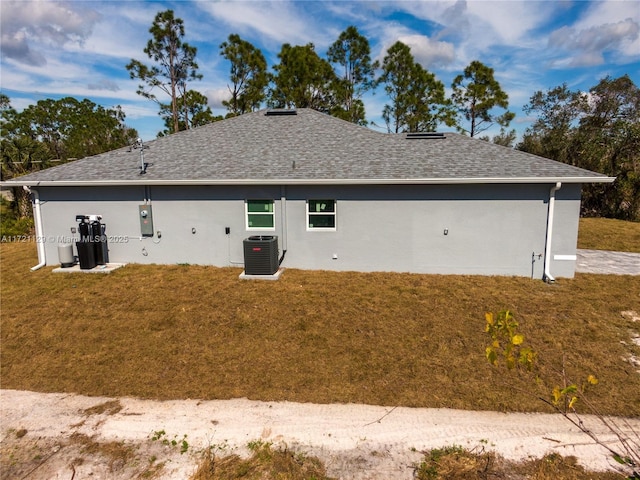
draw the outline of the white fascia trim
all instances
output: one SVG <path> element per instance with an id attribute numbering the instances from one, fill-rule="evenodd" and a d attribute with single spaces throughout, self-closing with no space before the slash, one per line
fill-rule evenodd
<path id="1" fill-rule="evenodd" d="M 3 187 L 20 187 L 24 186 L 37 187 L 82 187 L 105 186 L 168 186 L 245 185 L 411 185 L 421 184 L 426 185 L 466 184 L 554 184 L 558 182 L 583 184 L 596 183 L 612 183 L 616 177 L 515 177 L 511 178 L 499 177 L 486 177 L 484 178 L 425 178 L 403 179 L 227 179 L 169 180 L 135 180 L 63 181 L 9 181 L 1 183 Z"/>

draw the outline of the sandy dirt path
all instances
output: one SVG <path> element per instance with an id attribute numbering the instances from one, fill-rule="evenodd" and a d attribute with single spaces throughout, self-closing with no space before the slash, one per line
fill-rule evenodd
<path id="1" fill-rule="evenodd" d="M 604 470 L 615 465 L 604 450 L 558 415 L 479 412 L 444 409 L 399 408 L 361 405 L 325 405 L 253 401 L 245 399 L 206 401 L 155 401 L 126 398 L 117 399 L 66 394 L 46 394 L 2 389 L 0 393 L 2 478 L 31 479 L 117 479 L 142 478 L 146 475 L 162 479 L 186 479 L 192 473 L 203 450 L 212 447 L 217 454 L 246 454 L 248 442 L 259 440 L 272 443 L 319 457 L 327 465 L 329 475 L 343 479 L 412 479 L 414 465 L 420 460 L 420 452 L 436 447 L 458 445 L 471 449 L 492 449 L 508 459 L 540 457 L 549 452 L 576 456 L 581 464 L 591 469 Z M 605 440 L 616 440 L 594 417 L 584 417 L 585 424 Z M 123 460 L 114 445 L 127 447 L 132 453 Z M 629 424 L 636 432 L 640 431 L 640 419 L 630 419 Z"/>

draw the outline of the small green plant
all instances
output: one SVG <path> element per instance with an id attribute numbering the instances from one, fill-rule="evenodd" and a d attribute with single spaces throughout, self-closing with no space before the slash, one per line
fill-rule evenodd
<path id="1" fill-rule="evenodd" d="M 249 442 L 248 441 L 247 447 L 253 452 L 260 450 L 262 448 L 266 447 L 270 447 L 272 444 L 269 442 L 265 442 L 261 440 L 253 440 Z"/>
<path id="2" fill-rule="evenodd" d="M 598 384 L 598 379 L 593 375 L 589 375 L 580 383 L 570 381 L 565 371 L 564 360 L 560 374 L 562 385 L 553 386 L 549 399 L 542 396 L 537 397 L 590 437 L 599 445 L 608 450 L 611 455 L 619 464 L 623 465 L 624 471 L 630 480 L 640 480 L 640 433 L 633 432 L 636 438 L 632 438 L 624 433 L 614 422 L 598 412 L 597 408 L 591 403 L 586 395 L 589 388 Z M 532 348 L 525 346 L 525 338 L 518 330 L 519 326 L 510 310 L 502 310 L 496 314 L 489 312 L 485 314 L 486 325 L 485 332 L 491 337 L 491 344 L 485 348 L 486 358 L 492 366 L 498 367 L 503 359 L 507 370 L 523 369 L 532 375 L 532 381 L 538 383 L 540 381 L 534 371 L 538 355 Z M 618 439 L 619 451 L 601 441 L 595 433 L 586 427 L 575 408 L 579 400 L 585 405 L 591 414 L 595 415 Z"/>
<path id="3" fill-rule="evenodd" d="M 180 447 L 180 453 L 183 454 L 187 452 L 189 448 L 189 445 L 187 441 L 187 436 L 185 433 L 182 438 L 178 439 L 177 435 L 170 439 L 166 434 L 165 430 L 161 430 L 157 431 L 154 431 L 151 437 L 151 441 L 160 441 L 164 445 L 174 447 Z"/>
<path id="4" fill-rule="evenodd" d="M 180 453 L 183 454 L 187 452 L 189 448 L 189 445 L 186 439 L 187 439 L 187 435 L 185 434 L 184 434 L 182 439 L 179 442 L 180 449 Z"/>
<path id="5" fill-rule="evenodd" d="M 32 215 L 21 217 L 17 214 L 17 210 L 14 204 L 3 196 L 0 196 L 0 237 L 4 243 L 6 241 L 11 241 L 12 238 L 26 236 L 32 234 L 34 230 L 34 221 Z"/>
<path id="6" fill-rule="evenodd" d="M 509 310 L 504 310 L 495 315 L 491 312 L 485 314 L 486 325 L 484 331 L 488 333 L 492 340 L 491 344 L 485 348 L 486 359 L 494 366 L 497 366 L 500 358 L 503 358 L 508 369 L 512 369 L 520 365 L 531 371 L 535 362 L 537 355 L 532 349 L 523 345 L 525 337 L 517 332 L 518 324 Z"/>
<path id="7" fill-rule="evenodd" d="M 212 452 L 222 452 L 226 451 L 230 449 L 230 447 L 227 441 L 226 440 L 220 443 L 214 444 L 213 444 L 208 447 L 208 450 Z"/>

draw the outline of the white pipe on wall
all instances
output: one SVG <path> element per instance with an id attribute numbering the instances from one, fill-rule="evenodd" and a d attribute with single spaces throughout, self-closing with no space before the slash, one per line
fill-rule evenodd
<path id="1" fill-rule="evenodd" d="M 42 221 L 41 208 L 39 194 L 37 190 L 32 190 L 28 187 L 24 185 L 23 189 L 33 195 L 33 202 L 34 220 L 36 232 L 36 237 L 38 256 L 39 263 L 31 268 L 30 271 L 35 271 L 45 266 L 46 264 L 46 257 L 44 239 L 44 231 Z"/>
<path id="2" fill-rule="evenodd" d="M 555 279 L 550 272 L 551 250 L 553 225 L 555 204 L 555 194 L 562 186 L 561 182 L 558 182 L 550 189 L 547 221 L 547 227 L 545 245 L 544 271 L 543 280 L 549 283 L 553 283 Z"/>
<path id="3" fill-rule="evenodd" d="M 287 233 L 288 228 L 287 223 L 287 216 L 286 205 L 287 201 L 286 192 L 286 188 L 283 184 L 281 187 L 281 214 L 282 236 L 282 250 L 286 251 L 288 246 L 287 243 L 288 242 Z"/>

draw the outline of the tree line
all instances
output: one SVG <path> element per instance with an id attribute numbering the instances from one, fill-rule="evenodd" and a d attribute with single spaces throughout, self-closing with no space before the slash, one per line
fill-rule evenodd
<path id="1" fill-rule="evenodd" d="M 535 92 L 524 109 L 525 113 L 535 115 L 537 119 L 525 132 L 521 141 L 515 148 L 617 178 L 613 184 L 593 184 L 584 186 L 581 207 L 583 216 L 601 216 L 636 221 L 640 221 L 640 90 L 627 75 L 617 78 L 606 77 L 587 92 L 569 89 L 566 84 L 547 90 Z"/>
<path id="2" fill-rule="evenodd" d="M 453 81 L 451 98 L 446 98 L 444 84 L 415 60 L 408 46 L 398 41 L 388 49 L 382 63 L 371 61 L 369 41 L 353 26 L 349 26 L 328 49 L 324 58 L 318 54 L 313 43 L 302 45 L 283 44 L 277 56 L 279 62 L 269 71 L 265 57 L 259 49 L 235 33 L 220 45 L 220 53 L 230 64 L 229 99 L 222 102 L 231 117 L 260 109 L 266 104 L 269 108 L 311 108 L 360 125 L 367 125 L 365 106 L 361 98 L 368 91 L 382 86 L 390 101 L 383 109 L 382 116 L 389 132 L 414 132 L 434 130 L 441 124 L 457 128 L 473 137 L 496 123 L 506 128 L 515 115 L 508 110 L 508 97 L 494 77 L 494 70 L 478 61 L 473 62 Z M 197 49 L 185 42 L 184 20 L 175 17 L 172 9 L 157 13 L 149 32 L 151 36 L 144 51 L 151 63 L 133 59 L 126 66 L 131 78 L 140 81 L 137 93 L 157 103 L 166 126 L 164 133 L 171 133 L 221 119 L 212 115 L 205 96 L 189 87 L 193 82 L 201 79 L 196 60 Z M 161 91 L 171 102 L 165 104 L 155 93 Z M 496 107 L 506 111 L 500 115 L 495 113 Z M 383 73 L 376 77 L 378 69 Z"/>
<path id="3" fill-rule="evenodd" d="M 47 99 L 38 101 L 36 105 L 31 105 L 19 113 L 11 106 L 10 99 L 5 95 L 0 93 L 0 137 L 1 161 L 0 180 L 6 180 L 35 171 L 45 169 L 67 161 L 97 154 L 127 145 L 138 136 L 137 132 L 125 125 L 125 114 L 119 106 L 111 109 L 100 106 L 87 99 L 80 101 L 69 96 L 58 100 Z M 28 194 L 21 189 L 13 189 L 14 201 L 3 217 L 27 218 L 32 214 Z"/>
<path id="4" fill-rule="evenodd" d="M 222 101 L 229 117 L 255 111 L 266 106 L 270 108 L 311 108 L 362 126 L 368 125 L 363 97 L 366 92 L 383 89 L 388 99 L 381 113 L 389 133 L 433 131 L 444 124 L 467 135 L 617 177 L 612 185 L 589 185 L 584 188 L 582 211 L 584 215 L 640 220 L 640 91 L 627 75 L 616 79 L 607 77 L 587 92 L 572 91 L 565 85 L 534 93 L 523 110 L 537 119 L 515 146 L 516 132 L 507 128 L 516 115 L 508 110 L 508 96 L 495 78 L 493 69 L 477 60 L 470 63 L 451 83 L 451 96 L 446 96 L 444 83 L 413 58 L 410 47 L 399 41 L 388 48 L 382 62 L 371 61 L 369 41 L 353 26 L 348 26 L 328 49 L 324 58 L 317 53 L 314 44 L 298 45 L 283 44 L 270 71 L 262 51 L 236 34 L 231 34 L 219 47 L 220 54 L 229 64 L 228 100 Z M 1 95 L 2 140 L 2 179 L 53 165 L 52 160 L 60 161 L 92 155 L 130 144 L 138 134 L 124 124 L 125 117 L 120 108 L 106 109 L 84 99 L 43 100 L 19 113 L 12 109 L 8 97 Z M 148 61 L 133 59 L 125 66 L 131 78 L 139 81 L 137 93 L 157 104 L 165 129 L 157 135 L 166 135 L 220 120 L 224 116 L 214 116 L 205 95 L 192 88 L 194 83 L 202 79 L 196 59 L 197 49 L 186 42 L 185 23 L 170 10 L 157 12 L 149 32 L 151 36 L 144 50 Z M 500 126 L 500 133 L 491 138 L 480 135 L 494 125 Z"/>

